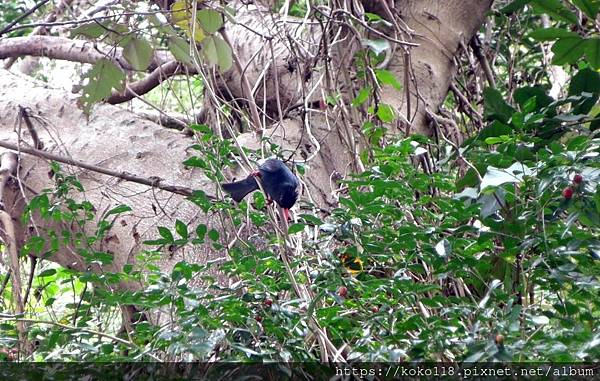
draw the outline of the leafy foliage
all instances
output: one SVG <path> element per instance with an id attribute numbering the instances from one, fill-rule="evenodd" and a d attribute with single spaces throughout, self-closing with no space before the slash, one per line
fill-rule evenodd
<path id="1" fill-rule="evenodd" d="M 380 102 L 377 91 L 384 85 L 399 92 L 403 86 L 391 72 L 376 68 L 389 46 L 382 40 L 366 40 L 356 58 L 358 88 L 350 105 L 365 117 L 360 129 L 371 146 L 360 154 L 366 170 L 346 179 L 338 206 L 324 216 L 305 200 L 296 221 L 283 233 L 263 195 L 255 192 L 252 202 L 233 206 L 225 200 L 213 201 L 200 191 L 189 198 L 204 214 L 219 217 L 222 226 L 190 225 L 177 219 L 172 226 L 159 226 L 155 238 L 145 242 L 146 250 L 138 254 L 136 267 L 128 265 L 119 273 L 80 272 L 49 267 L 34 276 L 35 296 L 47 309 L 70 297 L 76 300 L 48 313 L 64 326 L 37 324 L 28 335 L 38 343 L 32 358 L 48 360 L 147 360 L 155 355 L 168 360 L 267 360 L 300 361 L 319 360 L 317 327 L 324 328 L 331 343 L 350 361 L 447 360 L 466 361 L 504 360 L 589 361 L 600 357 L 600 333 L 596 323 L 600 315 L 600 140 L 598 136 L 600 85 L 596 36 L 581 26 L 599 13 L 595 1 L 516 1 L 503 5 L 493 16 L 497 84 L 474 92 L 468 105 L 449 95 L 446 105 L 465 121 L 459 126 L 466 139 L 460 148 L 419 135 L 392 139 L 385 133 L 398 116 L 392 106 Z M 71 198 L 72 190 L 82 190 L 80 182 L 53 166 L 56 186 L 31 200 L 24 219 L 32 213 L 84 229 L 99 216 L 93 205 Z M 88 265 L 111 263 L 111 254 L 90 249 L 110 229 L 114 216 L 131 211 L 123 204 L 103 214 L 92 235 L 64 230 L 47 237 L 35 236 L 24 246 L 24 253 L 49 255 L 66 242 L 72 243 Z M 215 183 L 224 179 L 221 169 L 234 164 L 233 156 L 241 154 L 231 140 L 221 138 L 206 125 L 190 125 L 198 139 L 184 165 L 202 170 Z M 199 12 L 196 31 L 202 31 L 201 43 L 208 60 L 225 70 L 232 56 L 214 33 L 221 27 L 216 12 Z M 181 261 L 167 274 L 156 265 L 163 248 L 177 248 L 200 244 L 210 251 L 227 251 L 228 257 L 201 265 Z M 116 311 L 127 304 L 166 315 L 161 325 L 142 320 L 133 321 L 130 334 L 119 340 Z M 544 66 L 561 64 L 569 77 L 564 93 L 550 96 L 551 81 Z M 185 39 L 171 34 L 168 47 L 179 60 L 192 60 Z M 17 339 L 14 319 L 1 324 L 0 346 L 12 347 Z M 107 292 L 113 284 L 126 281 L 144 283 L 140 292 Z M 177 25 L 189 33 L 192 13 L 176 7 Z M 435 171 L 427 171 L 413 164 L 435 150 Z M 480 82 L 460 72 L 458 88 L 477 88 Z M 286 244 L 302 238 L 302 245 L 292 254 Z M 550 15 L 551 25 L 542 28 L 539 14 Z M 253 225 L 250 236 L 240 234 L 242 224 Z M 118 86 L 113 75 L 101 94 Z M 337 104 L 340 94 L 328 94 L 327 104 Z M 102 71 L 96 67 L 89 75 L 101 79 Z M 551 61 L 545 55 L 550 48 L 554 55 Z M 299 174 L 311 168 L 297 166 Z M 146 59 L 131 59 L 144 66 Z"/>

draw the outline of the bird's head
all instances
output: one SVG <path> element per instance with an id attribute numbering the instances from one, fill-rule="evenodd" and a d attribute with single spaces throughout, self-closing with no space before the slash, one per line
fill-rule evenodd
<path id="1" fill-rule="evenodd" d="M 274 200 L 278 205 L 284 209 L 289 209 L 296 203 L 298 196 L 298 192 L 297 188 L 295 184 L 282 184 L 281 191 L 278 196 L 278 199 Z"/>

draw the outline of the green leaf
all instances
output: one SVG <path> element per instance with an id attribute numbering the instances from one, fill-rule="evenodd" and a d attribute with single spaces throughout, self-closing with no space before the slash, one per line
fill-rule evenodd
<path id="1" fill-rule="evenodd" d="M 204 224 L 199 224 L 196 229 L 196 234 L 198 238 L 199 239 L 203 240 L 207 232 L 207 226 Z"/>
<path id="2" fill-rule="evenodd" d="M 83 87 L 81 96 L 77 102 L 82 106 L 84 113 L 89 114 L 92 105 L 110 96 L 113 88 L 121 92 L 124 88 L 125 75 L 117 66 L 107 59 L 99 59 L 84 76 L 89 82 Z"/>
<path id="3" fill-rule="evenodd" d="M 140 38 L 132 38 L 123 49 L 123 55 L 135 70 L 143 71 L 147 69 L 151 62 L 153 54 L 153 49 L 149 43 L 145 40 Z"/>
<path id="4" fill-rule="evenodd" d="M 212 65 L 219 65 L 220 70 L 223 72 L 231 68 L 233 61 L 232 50 L 226 42 L 218 36 L 207 36 L 202 42 L 202 51 L 208 61 Z"/>
<path id="5" fill-rule="evenodd" d="M 530 37 L 538 41 L 548 41 L 555 40 L 561 38 L 579 37 L 577 33 L 570 31 L 566 29 L 558 28 L 539 28 L 528 34 Z"/>
<path id="6" fill-rule="evenodd" d="M 538 110 L 542 108 L 547 106 L 554 101 L 553 98 L 547 95 L 546 91 L 543 87 L 539 86 L 524 86 L 514 91 L 513 96 L 514 100 L 523 108 L 530 99 L 535 97 L 536 101 L 535 110 Z"/>
<path id="7" fill-rule="evenodd" d="M 217 241 L 218 240 L 220 235 L 218 231 L 214 229 L 211 229 L 208 233 L 209 238 L 213 241 Z"/>
<path id="8" fill-rule="evenodd" d="M 600 73 L 597 72 L 588 68 L 585 68 L 578 71 L 572 78 L 570 82 L 569 87 L 568 95 L 579 95 L 585 92 L 589 93 L 596 94 L 600 93 Z"/>
<path id="9" fill-rule="evenodd" d="M 386 84 L 391 86 L 397 90 L 400 90 L 402 86 L 401 85 L 396 78 L 394 74 L 387 70 L 379 69 L 378 69 L 374 71 L 377 79 L 380 84 Z"/>
<path id="10" fill-rule="evenodd" d="M 222 27 L 223 23 L 223 19 L 220 13 L 214 10 L 208 9 L 204 9 L 197 12 L 197 18 L 204 31 L 209 34 L 212 34 L 216 32 Z"/>
<path id="11" fill-rule="evenodd" d="M 490 87 L 484 88 L 484 104 L 485 116 L 488 120 L 493 119 L 497 119 L 506 124 L 507 124 L 515 110 L 509 104 L 505 102 L 503 97 L 501 93 L 497 90 Z"/>
<path id="12" fill-rule="evenodd" d="M 187 225 L 181 221 L 177 219 L 176 221 L 175 228 L 176 232 L 183 238 L 181 239 L 187 240 L 189 236 L 188 234 Z"/>
<path id="13" fill-rule="evenodd" d="M 507 5 L 500 9 L 500 12 L 509 15 L 521 9 L 532 0 L 515 0 Z"/>
<path id="14" fill-rule="evenodd" d="M 495 119 L 490 125 L 482 129 L 477 137 L 478 140 L 485 140 L 491 137 L 496 137 L 504 135 L 510 135 L 513 131 L 510 126 L 501 122 Z"/>
<path id="15" fill-rule="evenodd" d="M 187 65 L 192 65 L 192 58 L 190 54 L 190 46 L 188 42 L 184 39 L 180 37 L 172 37 L 174 36 L 168 38 L 168 46 L 169 50 L 178 61 L 183 63 Z"/>
<path id="16" fill-rule="evenodd" d="M 551 50 L 554 52 L 554 56 L 552 59 L 552 63 L 556 65 L 573 64 L 583 55 L 585 46 L 586 40 L 579 37 L 566 37 L 558 40 L 554 43 Z"/>
<path id="17" fill-rule="evenodd" d="M 170 242 L 174 242 L 174 238 L 172 234 L 168 228 L 164 227 L 159 227 L 156 229 L 158 229 L 160 236 L 164 238 L 166 241 Z"/>
<path id="18" fill-rule="evenodd" d="M 313 215 L 307 214 L 300 214 L 298 217 L 302 219 L 308 224 L 319 226 L 323 224 L 323 221 L 319 218 Z"/>
<path id="19" fill-rule="evenodd" d="M 578 23 L 578 17 L 566 7 L 561 0 L 534 0 L 530 2 L 534 6 L 534 10 L 535 10 L 539 13 L 544 13 L 557 20 L 560 20 L 576 24 Z"/>
<path id="20" fill-rule="evenodd" d="M 221 38 L 215 35 L 215 42 L 218 59 L 218 64 L 222 73 L 230 69 L 233 63 L 233 57 L 231 47 Z"/>
<path id="21" fill-rule="evenodd" d="M 48 269 L 41 272 L 41 273 L 36 276 L 40 277 L 49 277 L 55 275 L 57 271 L 55 270 L 57 269 Z"/>
<path id="22" fill-rule="evenodd" d="M 108 30 L 101 23 L 95 22 L 91 22 L 89 23 L 83 24 L 75 28 L 70 31 L 70 36 L 73 37 L 81 35 L 87 37 L 91 39 L 96 39 L 103 35 Z"/>
<path id="23" fill-rule="evenodd" d="M 588 114 L 599 98 L 600 90 L 600 73 L 589 68 L 585 68 L 578 71 L 572 78 L 569 87 L 568 95 L 572 96 L 576 96 L 587 93 L 588 95 L 593 93 L 593 96 L 589 97 L 575 106 L 571 111 L 572 114 Z"/>
<path id="24" fill-rule="evenodd" d="M 119 214 L 127 212 L 132 211 L 131 207 L 130 207 L 126 205 L 120 205 L 110 210 L 106 213 L 106 217 L 107 216 L 115 214 Z"/>
<path id="25" fill-rule="evenodd" d="M 600 69 L 600 38 L 591 38 L 586 41 L 584 49 L 585 54 L 591 66 L 595 69 Z"/>
<path id="26" fill-rule="evenodd" d="M 588 16 L 591 20 L 595 20 L 598 12 L 600 8 L 600 2 L 597 0 L 572 0 L 573 4 Z"/>
<path id="27" fill-rule="evenodd" d="M 357 107 L 364 103 L 368 98 L 371 93 L 371 87 L 365 87 L 360 89 L 358 95 L 353 99 L 351 103 L 353 107 Z"/>
<path id="28" fill-rule="evenodd" d="M 288 233 L 290 234 L 294 234 L 300 232 L 304 230 L 305 225 L 301 223 L 293 223 L 288 229 Z"/>
<path id="29" fill-rule="evenodd" d="M 395 118 L 395 114 L 391 106 L 387 104 L 381 103 L 378 107 L 377 111 L 377 115 L 380 120 L 385 123 L 389 123 L 393 122 Z"/>

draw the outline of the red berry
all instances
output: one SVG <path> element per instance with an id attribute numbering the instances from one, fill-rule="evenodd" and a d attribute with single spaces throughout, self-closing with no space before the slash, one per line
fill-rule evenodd
<path id="1" fill-rule="evenodd" d="M 378 313 L 379 311 L 379 307 L 377 306 L 373 306 L 371 309 L 373 313 Z"/>
<path id="2" fill-rule="evenodd" d="M 495 342 L 497 345 L 502 346 L 504 343 L 504 336 L 501 334 L 497 334 L 495 338 Z"/>
<path id="3" fill-rule="evenodd" d="M 567 199 L 567 200 L 572 198 L 574 192 L 572 187 L 567 187 L 563 190 L 562 194 L 565 199 Z"/>
<path id="4" fill-rule="evenodd" d="M 339 296 L 344 298 L 346 297 L 348 293 L 348 289 L 344 286 L 340 286 L 342 287 L 339 287 L 338 292 L 337 292 Z"/>
<path id="5" fill-rule="evenodd" d="M 258 315 L 257 316 L 256 314 L 255 319 L 257 322 L 261 322 L 263 320 L 262 316 Z"/>
<path id="6" fill-rule="evenodd" d="M 573 179 L 573 182 L 574 184 L 578 184 L 582 183 L 583 179 L 582 175 L 580 174 L 576 174 Z"/>
<path id="7" fill-rule="evenodd" d="M 264 305 L 268 307 L 271 307 L 273 303 L 273 300 L 271 299 L 267 299 L 264 301 Z"/>

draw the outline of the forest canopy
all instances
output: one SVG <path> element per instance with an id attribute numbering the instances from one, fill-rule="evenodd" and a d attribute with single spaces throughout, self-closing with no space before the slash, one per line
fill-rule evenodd
<path id="1" fill-rule="evenodd" d="M 11 0 L 0 2 L 0 237 L 0 361 L 316 361 L 329 362 L 380 361 L 592 361 L 600 358 L 600 134 L 600 0 L 396 1 L 138 1 Z M 279 158 L 301 185 L 288 221 L 279 198 L 272 195 L 262 164 L 266 158 Z M 258 190 L 234 203 L 225 184 L 255 175 Z"/>

